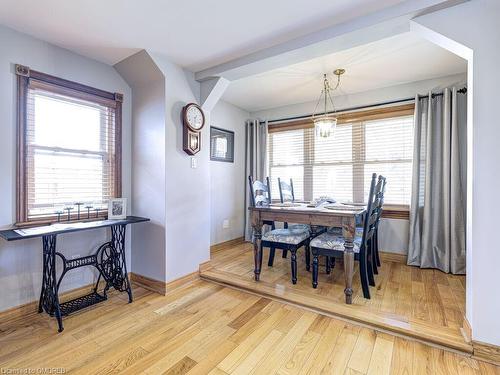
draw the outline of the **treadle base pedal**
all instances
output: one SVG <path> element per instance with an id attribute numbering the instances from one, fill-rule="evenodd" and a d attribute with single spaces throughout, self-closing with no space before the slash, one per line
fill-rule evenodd
<path id="1" fill-rule="evenodd" d="M 90 306 L 107 300 L 107 297 L 101 295 L 96 292 L 92 292 L 92 293 L 82 296 L 60 304 L 61 315 L 66 316 L 72 313 Z"/>

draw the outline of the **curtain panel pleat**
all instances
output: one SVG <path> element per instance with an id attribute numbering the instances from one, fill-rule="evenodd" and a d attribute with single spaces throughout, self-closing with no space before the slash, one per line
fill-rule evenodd
<path id="1" fill-rule="evenodd" d="M 250 200 L 250 191 L 248 181 L 248 176 L 252 176 L 254 180 L 264 181 L 266 176 L 267 166 L 266 154 L 267 146 L 268 126 L 267 122 L 261 123 L 257 120 L 248 120 L 246 123 L 246 134 L 245 142 L 246 146 L 245 153 L 245 179 L 244 183 L 245 189 L 245 204 L 244 208 L 245 212 L 244 231 L 246 241 L 252 241 L 252 229 L 249 217 L 248 209 Z"/>
<path id="2" fill-rule="evenodd" d="M 412 191 L 410 213 L 410 232 L 408 264 L 425 268 L 435 268 L 456 274 L 465 274 L 465 254 L 466 144 L 466 95 L 458 94 L 456 88 L 445 89 L 442 96 L 433 96 L 431 92 L 427 98 L 416 98 L 414 122 L 414 149 L 412 175 Z"/>

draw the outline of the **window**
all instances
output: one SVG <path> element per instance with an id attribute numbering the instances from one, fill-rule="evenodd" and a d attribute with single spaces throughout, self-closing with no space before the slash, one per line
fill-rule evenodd
<path id="1" fill-rule="evenodd" d="M 68 213 L 65 209 L 72 206 L 71 219 L 76 219 L 78 214 L 74 203 L 81 203 L 81 218 L 86 217 L 87 207 L 91 206 L 92 214 L 106 215 L 108 199 L 121 196 L 121 95 L 106 92 L 30 70 L 26 67 L 16 66 L 18 77 L 19 103 L 18 164 L 18 193 L 17 222 L 54 221 L 59 210 L 64 212 L 65 218 Z"/>
<path id="2" fill-rule="evenodd" d="M 273 199 L 279 197 L 277 178 L 293 179 L 296 199 L 308 201 L 321 196 L 330 196 L 339 201 L 348 202 L 361 202 L 367 199 L 371 174 L 375 173 L 384 175 L 388 181 L 385 199 L 385 204 L 406 205 L 410 204 L 413 145 L 413 104 L 368 111 L 353 112 L 340 115 L 334 136 L 329 138 L 316 138 L 311 121 L 307 121 L 270 126 L 268 146 L 269 175 L 271 179 Z"/>

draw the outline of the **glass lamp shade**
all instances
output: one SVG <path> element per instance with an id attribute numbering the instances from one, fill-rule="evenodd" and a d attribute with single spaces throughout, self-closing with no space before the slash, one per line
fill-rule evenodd
<path id="1" fill-rule="evenodd" d="M 321 116 L 317 117 L 313 120 L 315 127 L 315 131 L 316 137 L 328 138 L 328 137 L 332 136 L 335 130 L 337 123 L 337 118 L 329 115 L 324 115 L 326 116 Z"/>

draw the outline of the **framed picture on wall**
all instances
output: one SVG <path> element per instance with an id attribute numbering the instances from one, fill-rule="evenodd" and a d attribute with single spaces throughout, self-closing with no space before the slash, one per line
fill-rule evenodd
<path id="1" fill-rule="evenodd" d="M 227 130 L 211 126 L 210 129 L 210 159 L 214 161 L 230 162 L 234 162 L 234 132 Z"/>

